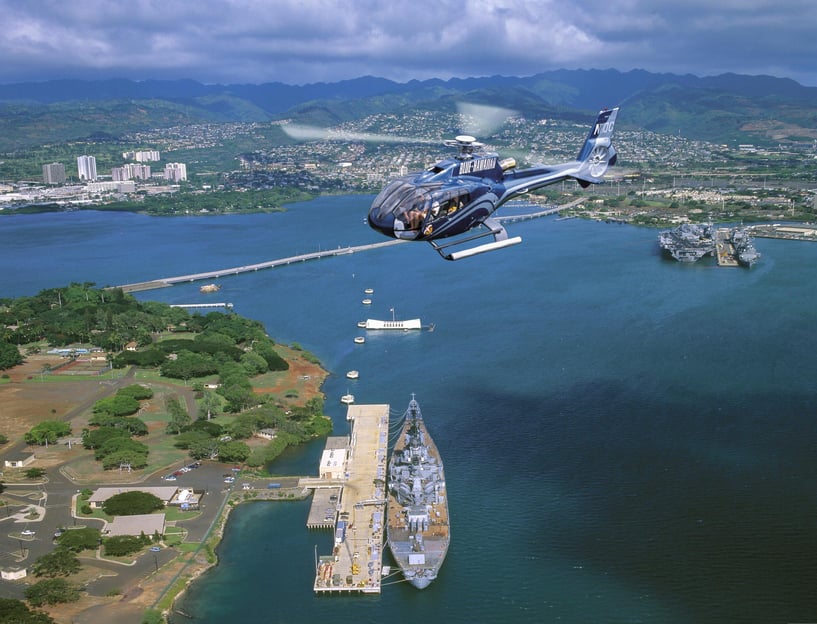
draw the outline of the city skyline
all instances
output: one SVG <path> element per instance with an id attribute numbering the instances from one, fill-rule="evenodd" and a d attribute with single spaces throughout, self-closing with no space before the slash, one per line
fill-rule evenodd
<path id="1" fill-rule="evenodd" d="M 0 83 L 32 82 L 67 78 L 192 79 L 209 84 L 283 82 L 291 85 L 335 81 L 370 75 L 402 82 L 417 79 L 502 75 L 524 76 L 555 69 L 644 69 L 649 71 L 706 76 L 730 72 L 791 78 L 807 86 L 817 86 L 817 71 L 813 66 L 817 45 L 810 31 L 817 20 L 817 4 L 809 0 L 726 0 L 716 5 L 699 0 L 677 3 L 664 0 L 591 0 L 579 6 L 542 0 L 493 1 L 423 0 L 408 5 L 367 0 L 351 4 L 328 0 L 283 0 L 273 3 L 217 0 L 205 6 L 185 0 L 170 4 L 147 0 L 121 5 L 94 0 L 74 5 L 44 0 L 23 4 L 0 0 L 5 26 L 0 42 Z"/>

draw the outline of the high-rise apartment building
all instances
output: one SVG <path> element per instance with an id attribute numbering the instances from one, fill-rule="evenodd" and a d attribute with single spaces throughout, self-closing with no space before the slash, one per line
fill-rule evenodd
<path id="1" fill-rule="evenodd" d="M 43 179 L 46 184 L 63 184 L 66 180 L 65 166 L 61 163 L 52 163 L 50 164 L 43 165 L 42 169 L 43 173 Z"/>
<path id="2" fill-rule="evenodd" d="M 169 163 L 165 166 L 164 175 L 165 179 L 177 182 L 187 180 L 186 167 L 185 163 Z"/>
<path id="3" fill-rule="evenodd" d="M 95 181 L 97 177 L 96 160 L 94 156 L 82 155 L 77 158 L 78 175 L 80 180 L 91 181 Z"/>
<path id="4" fill-rule="evenodd" d="M 120 167 L 112 168 L 112 179 L 115 181 L 124 181 L 134 179 L 149 179 L 151 175 L 151 166 L 128 163 Z"/>
<path id="5" fill-rule="evenodd" d="M 160 161 L 160 152 L 156 150 L 145 150 L 143 151 L 129 151 L 123 153 L 123 158 L 130 160 L 135 160 L 138 162 Z"/>

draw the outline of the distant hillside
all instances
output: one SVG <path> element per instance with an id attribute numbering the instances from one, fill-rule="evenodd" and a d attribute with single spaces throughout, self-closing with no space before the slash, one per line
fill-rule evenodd
<path id="1" fill-rule="evenodd" d="M 508 107 L 528 116 L 556 116 L 586 119 L 586 113 L 607 106 L 622 105 L 621 125 L 718 142 L 750 142 L 813 141 L 817 136 L 817 88 L 805 87 L 789 79 L 729 74 L 704 78 L 689 75 L 655 74 L 640 70 L 623 73 L 615 70 L 558 70 L 527 77 L 490 77 L 398 83 L 375 77 L 299 86 L 277 83 L 234 85 L 206 85 L 193 81 L 68 80 L 0 85 L 0 151 L 16 150 L 103 133 L 114 135 L 136 130 L 206 122 L 265 121 L 290 116 L 309 123 L 331 124 L 375 113 L 394 113 L 413 109 L 452 110 L 457 100 Z"/>

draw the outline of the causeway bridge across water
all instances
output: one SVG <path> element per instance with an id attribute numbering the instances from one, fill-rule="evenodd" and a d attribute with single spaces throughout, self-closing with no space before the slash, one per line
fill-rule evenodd
<path id="1" fill-rule="evenodd" d="M 357 246 L 342 247 L 283 258 L 247 265 L 180 276 L 160 278 L 153 280 L 128 284 L 118 286 L 125 292 L 132 292 L 143 291 L 166 287 L 182 283 L 216 279 L 230 275 L 234 275 L 287 265 L 332 256 L 339 256 L 393 245 L 406 242 L 402 240 L 392 240 L 384 242 Z"/>
<path id="2" fill-rule="evenodd" d="M 118 286 L 125 292 L 133 292 L 150 290 L 167 287 L 182 283 L 216 279 L 228 276 L 318 259 L 326 257 L 345 255 L 404 243 L 409 241 L 397 239 L 383 242 L 356 246 L 340 247 L 252 264 L 229 268 L 179 276 L 161 278 L 147 281 L 131 283 Z M 542 217 L 554 214 L 583 200 L 578 200 L 564 206 L 547 208 L 534 213 L 497 217 L 497 221 L 506 222 L 520 221 Z"/>

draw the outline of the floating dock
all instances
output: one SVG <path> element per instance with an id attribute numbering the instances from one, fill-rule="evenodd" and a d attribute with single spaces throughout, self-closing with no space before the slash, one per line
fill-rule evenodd
<path id="1" fill-rule="evenodd" d="M 386 478 L 389 422 L 389 404 L 372 405 L 350 405 L 347 409 L 347 418 L 351 426 L 350 437 L 330 437 L 322 455 L 319 477 L 301 479 L 299 485 L 315 491 L 307 525 L 311 528 L 332 528 L 334 537 L 332 552 L 318 556 L 316 551 L 316 574 L 313 587 L 316 593 L 380 593 L 381 584 L 386 496 Z"/>

